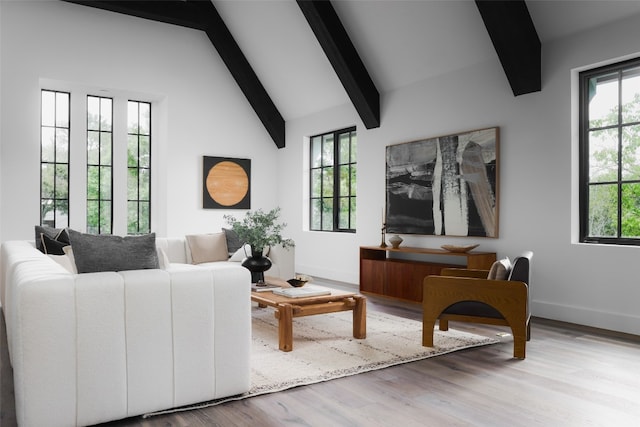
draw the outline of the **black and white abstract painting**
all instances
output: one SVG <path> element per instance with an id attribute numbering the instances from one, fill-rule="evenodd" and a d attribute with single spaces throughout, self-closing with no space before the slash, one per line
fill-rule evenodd
<path id="1" fill-rule="evenodd" d="M 458 236 L 498 237 L 498 163 L 499 127 L 473 131 L 387 146 L 386 151 L 386 207 L 385 220 L 387 233 Z"/>

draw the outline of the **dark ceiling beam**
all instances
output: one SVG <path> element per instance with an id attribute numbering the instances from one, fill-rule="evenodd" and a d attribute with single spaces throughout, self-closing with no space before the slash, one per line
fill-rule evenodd
<path id="1" fill-rule="evenodd" d="M 128 0 L 111 1 L 105 0 L 62 0 L 68 2 L 88 6 L 138 17 L 172 24 L 202 30 L 202 25 L 198 16 L 194 16 L 193 11 L 185 1 L 172 0 L 160 1 Z"/>
<path id="2" fill-rule="evenodd" d="M 541 44 L 534 25 L 524 0 L 475 0 L 476 4 L 515 96 L 540 91 L 541 87 Z"/>
<path id="3" fill-rule="evenodd" d="M 202 18 L 204 25 L 203 29 L 214 46 L 239 86 L 278 148 L 285 148 L 285 121 L 262 84 L 211 1 L 198 1 L 188 0 L 188 4 L 193 4 Z"/>
<path id="4" fill-rule="evenodd" d="M 380 127 L 380 108 L 379 93 L 346 31 L 329 0 L 296 0 L 299 6 L 347 93 L 367 129 Z"/>
<path id="5" fill-rule="evenodd" d="M 62 0 L 70 2 L 98 8 L 138 17 L 182 26 L 204 31 L 215 48 L 248 101 L 278 148 L 283 148 L 285 144 L 285 121 L 263 86 L 224 22 L 210 0 L 187 0 L 183 1 L 173 0 L 151 0 L 147 1 L 129 0 L 112 1 L 90 0 Z"/>

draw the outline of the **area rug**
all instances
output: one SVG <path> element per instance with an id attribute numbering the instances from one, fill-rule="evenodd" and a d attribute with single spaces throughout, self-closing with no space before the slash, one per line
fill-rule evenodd
<path id="1" fill-rule="evenodd" d="M 242 399 L 357 374 L 441 355 L 464 349 L 497 343 L 496 339 L 450 329 L 445 332 L 434 330 L 434 347 L 422 347 L 422 322 L 377 312 L 367 311 L 367 338 L 355 339 L 352 335 L 352 312 L 343 312 L 296 318 L 293 322 L 293 352 L 283 352 L 278 349 L 278 327 L 273 308 L 258 308 L 255 304 L 252 308 L 252 386 L 249 392 L 240 395 L 145 415 L 150 416 L 203 408 L 234 400 Z"/>

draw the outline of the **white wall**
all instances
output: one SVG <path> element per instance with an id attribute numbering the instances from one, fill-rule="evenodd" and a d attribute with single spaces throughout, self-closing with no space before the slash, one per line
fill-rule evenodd
<path id="1" fill-rule="evenodd" d="M 2 99 L 4 98 L 3 94 L 3 81 L 2 77 L 3 73 L 3 57 L 1 48 L 2 46 L 2 39 L 5 37 L 0 27 L 0 165 L 2 165 L 2 153 L 1 144 L 3 140 L 2 136 L 3 128 L 3 104 Z M 0 168 L 0 202 L 2 199 L 2 174 Z M 0 236 L 2 236 L 2 210 L 0 207 Z M 2 7 L 0 7 L 0 24 L 2 21 Z"/>
<path id="2" fill-rule="evenodd" d="M 497 251 L 500 256 L 514 256 L 526 248 L 534 251 L 532 290 L 534 315 L 640 334 L 640 318 L 637 307 L 640 295 L 635 266 L 640 248 L 575 244 L 575 158 L 572 123 L 572 69 L 639 52 L 640 19 L 615 24 L 585 35 L 569 38 L 543 47 L 543 91 L 514 98 L 496 57 L 487 58 L 487 62 L 381 95 L 382 127 L 366 131 L 351 104 L 287 122 L 287 149 L 277 150 L 205 35 L 199 32 L 60 2 L 1 2 L 1 27 L 0 240 L 31 237 L 38 219 L 39 163 L 39 95 L 41 78 L 109 89 L 139 92 L 157 98 L 161 124 L 154 151 L 158 165 L 154 171 L 154 230 L 161 235 L 173 236 L 220 229 L 224 212 L 201 209 L 201 156 L 252 157 L 252 208 L 282 206 L 288 232 L 296 241 L 296 271 L 353 283 L 358 283 L 358 246 L 380 243 L 381 210 L 384 203 L 384 153 L 387 145 L 416 139 L 493 126 L 500 126 L 500 238 L 487 239 L 405 236 L 405 245 L 435 247 L 445 243 L 481 243 L 480 249 Z M 305 142 L 310 135 L 356 124 L 358 128 L 358 233 L 352 234 L 305 232 Z"/>
<path id="3" fill-rule="evenodd" d="M 1 241 L 33 237 L 33 225 L 39 223 L 39 141 L 40 91 L 42 82 L 75 88 L 74 93 L 90 88 L 108 90 L 96 94 L 106 96 L 116 92 L 135 93 L 154 102 L 153 171 L 153 228 L 159 235 L 178 236 L 188 233 L 216 231 L 226 224 L 221 215 L 228 213 L 242 215 L 244 211 L 202 210 L 202 155 L 252 158 L 252 207 L 272 208 L 276 202 L 276 178 L 271 172 L 276 161 L 277 149 L 210 42 L 203 32 L 131 17 L 58 1 L 1 1 L 1 86 L 2 100 L 0 218 Z M 82 196 L 81 177 L 85 170 L 71 174 L 71 191 Z M 71 144 L 82 144 L 83 123 L 72 123 L 72 133 L 81 135 Z M 71 227 L 83 228 L 84 219 L 72 212 Z"/>
<path id="4" fill-rule="evenodd" d="M 297 269 L 302 272 L 358 284 L 358 246 L 380 244 L 381 209 L 384 204 L 385 147 L 390 144 L 487 127 L 500 126 L 500 222 L 498 239 L 403 236 L 407 246 L 438 247 L 443 243 L 463 244 L 480 243 L 480 250 L 496 251 L 498 255 L 514 257 L 523 250 L 534 250 L 532 289 L 534 315 L 631 333 L 640 334 L 640 319 L 638 308 L 640 297 L 637 269 L 640 248 L 576 244 L 573 231 L 578 224 L 574 212 L 577 170 L 573 168 L 577 154 L 572 129 L 572 99 L 578 99 L 572 92 L 572 69 L 639 52 L 637 41 L 640 37 L 640 18 L 603 28 L 588 35 L 579 35 L 543 47 L 543 90 L 514 98 L 497 58 L 464 70 L 424 81 L 381 96 L 382 114 L 380 129 L 365 130 L 352 107 L 348 106 L 289 122 L 287 129 L 287 149 L 279 151 L 280 161 L 290 166 L 279 178 L 281 190 L 280 201 L 295 232 Z M 306 183 L 289 180 L 289 176 L 302 176 L 306 161 L 302 143 L 312 134 L 357 124 L 358 138 L 358 232 L 352 236 L 303 231 L 306 219 L 302 204 L 296 202 L 296 195 L 303 194 Z"/>

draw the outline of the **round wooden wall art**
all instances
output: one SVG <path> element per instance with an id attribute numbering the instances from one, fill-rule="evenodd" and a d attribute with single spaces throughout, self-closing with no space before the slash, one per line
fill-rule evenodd
<path id="1" fill-rule="evenodd" d="M 226 209 L 231 208 L 246 209 L 250 209 L 250 159 L 240 159 L 217 157 L 209 157 L 205 156 L 203 162 L 203 208 L 208 209 Z"/>

